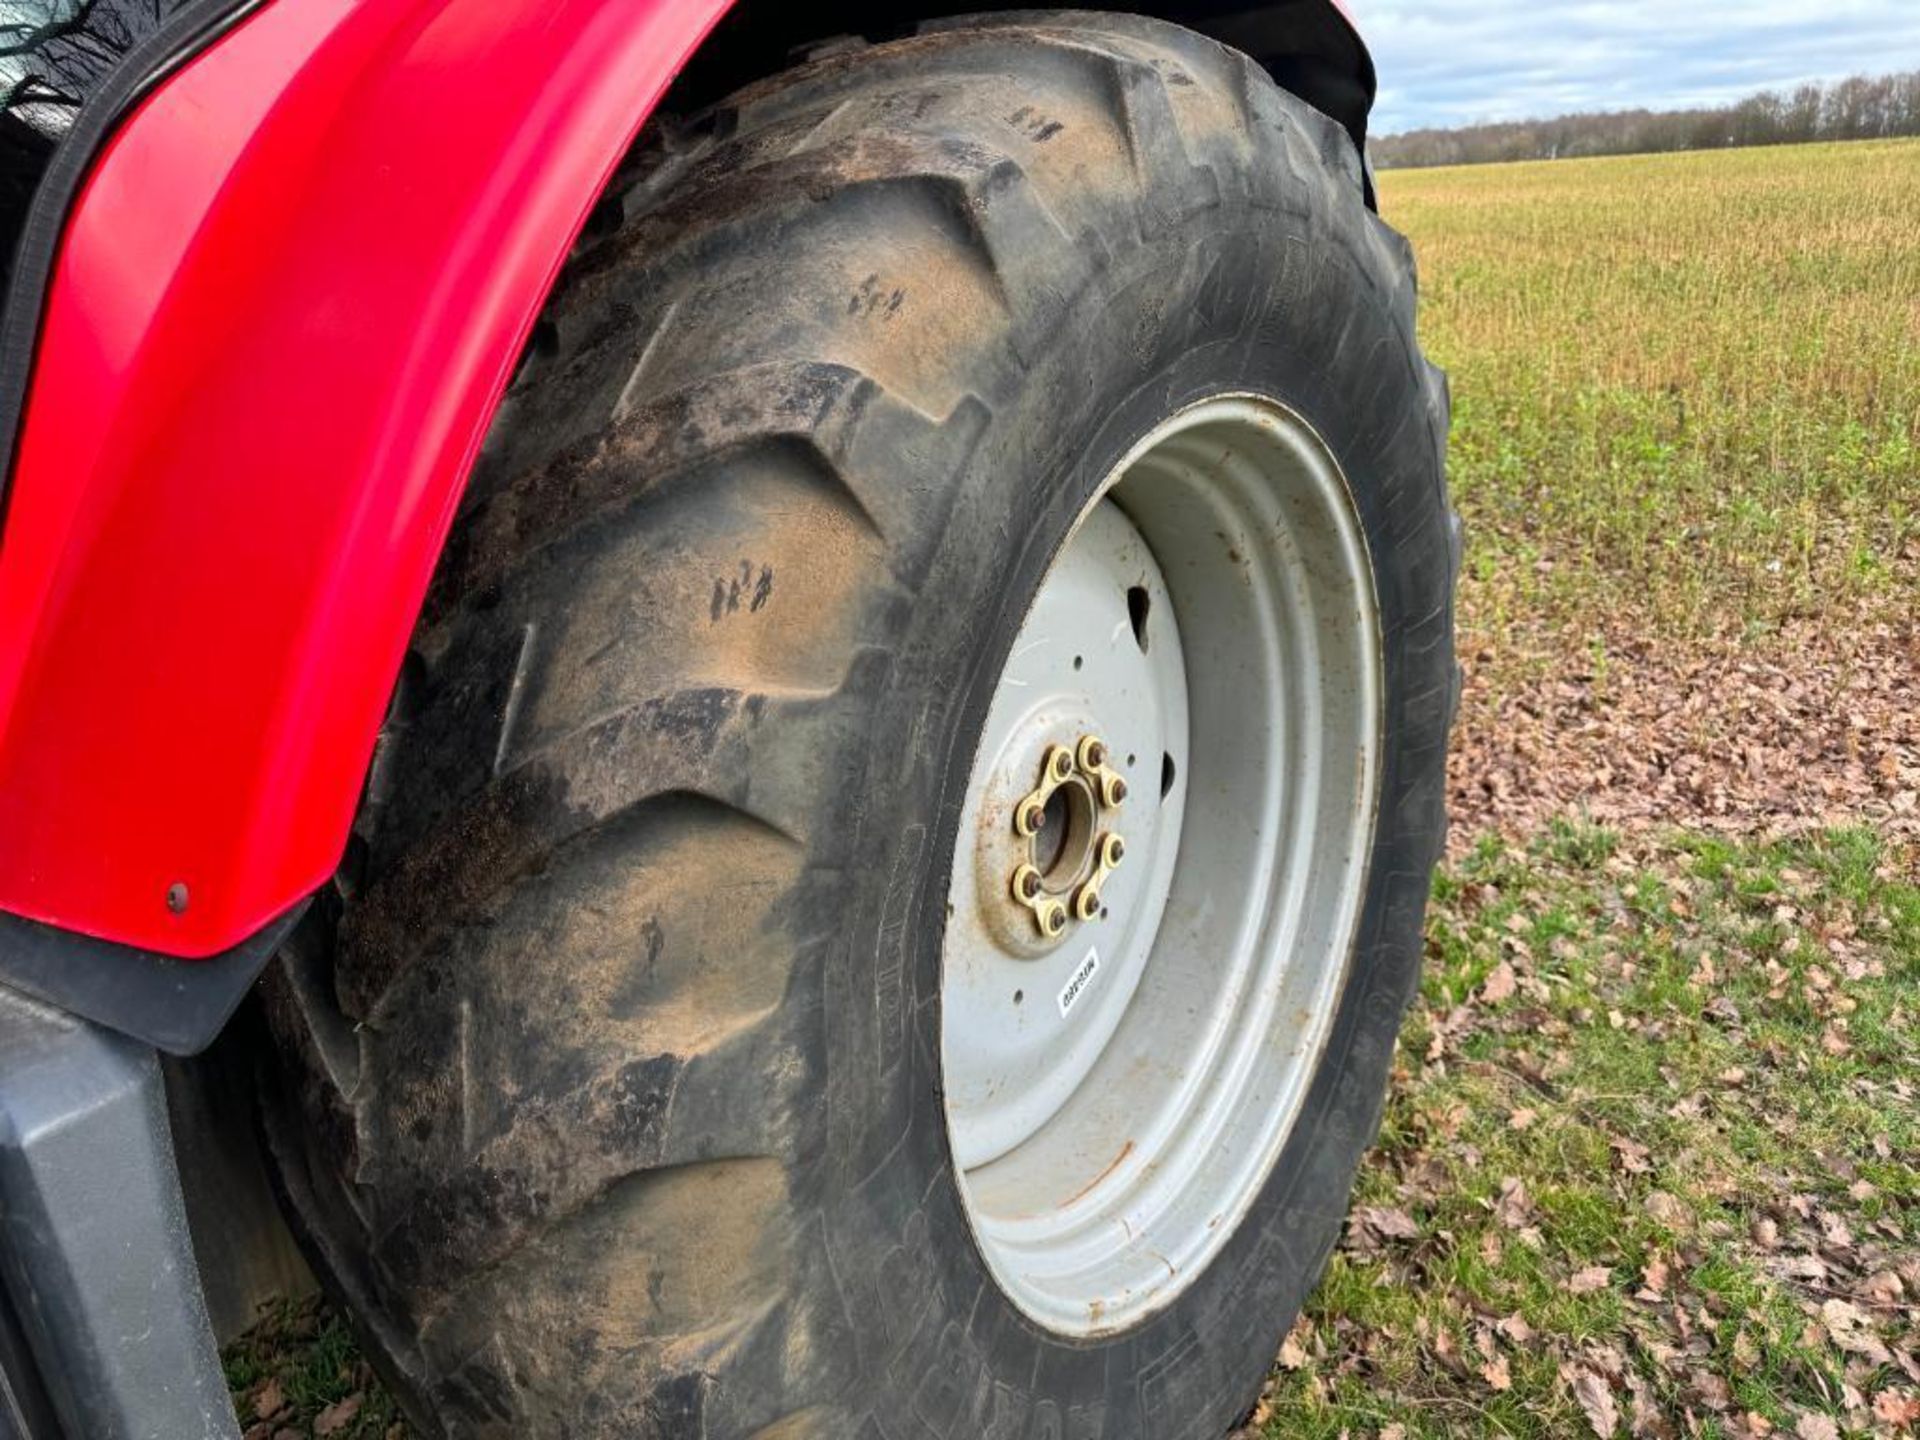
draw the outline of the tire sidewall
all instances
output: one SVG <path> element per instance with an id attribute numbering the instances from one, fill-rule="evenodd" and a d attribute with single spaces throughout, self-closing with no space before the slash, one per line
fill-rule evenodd
<path id="1" fill-rule="evenodd" d="M 841 939 L 826 958 L 821 1054 L 827 1078 L 823 1145 L 802 1188 L 812 1191 L 825 1278 L 847 1340 L 846 1390 L 871 1435 L 977 1435 L 990 1440 L 1218 1437 L 1248 1412 L 1274 1352 L 1337 1240 L 1356 1163 L 1376 1131 L 1397 1032 L 1419 972 L 1421 917 L 1444 823 L 1440 802 L 1451 677 L 1450 561 L 1438 452 L 1412 335 L 1356 198 L 1317 219 L 1245 201 L 1208 205 L 1109 266 L 1047 326 L 1050 339 L 985 400 L 992 415 L 873 706 L 867 769 L 850 863 L 819 889 L 841 907 Z M 1230 394 L 1266 396 L 1301 413 L 1326 442 L 1346 474 L 1374 566 L 1385 668 L 1381 801 L 1354 954 L 1324 1056 L 1282 1153 L 1239 1230 L 1174 1302 L 1129 1331 L 1095 1340 L 1064 1339 L 1032 1322 L 996 1286 L 975 1243 L 955 1180 L 941 1096 L 941 980 L 946 896 L 974 754 L 996 678 L 1055 554 L 1121 457 L 1165 418 L 1203 400 Z"/>

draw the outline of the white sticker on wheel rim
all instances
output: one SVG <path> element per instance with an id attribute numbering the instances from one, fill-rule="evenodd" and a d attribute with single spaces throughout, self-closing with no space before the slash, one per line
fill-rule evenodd
<path id="1" fill-rule="evenodd" d="M 1074 1005 L 1086 994 L 1098 972 L 1100 963 L 1097 948 L 1090 948 L 1081 963 L 1077 966 L 1060 992 L 1057 1002 L 1059 1013 L 1063 1020 L 1067 1018 Z"/>

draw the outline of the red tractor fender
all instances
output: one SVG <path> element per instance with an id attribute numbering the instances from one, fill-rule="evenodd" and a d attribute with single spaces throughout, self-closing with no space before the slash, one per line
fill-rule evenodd
<path id="1" fill-rule="evenodd" d="M 397 672 L 477 449 L 569 248 L 636 131 L 731 0 L 271 0 L 152 90 L 114 129 L 71 208 L 53 265 L 0 542 L 0 912 L 169 957 L 206 958 L 239 945 L 323 885 L 340 860 Z"/>

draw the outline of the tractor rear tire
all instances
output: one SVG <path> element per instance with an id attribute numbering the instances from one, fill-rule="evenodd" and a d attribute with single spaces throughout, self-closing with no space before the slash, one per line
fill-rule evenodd
<path id="1" fill-rule="evenodd" d="M 687 126 L 650 132 L 582 240 L 494 428 L 426 607 L 340 883 L 277 966 L 268 1002 L 284 1067 L 267 1131 L 297 1228 L 418 1426 L 448 1436 L 1216 1440 L 1242 1419 L 1338 1235 L 1357 1163 L 1377 1131 L 1397 1030 L 1418 978 L 1425 899 L 1444 833 L 1444 755 L 1457 691 L 1450 606 L 1459 553 L 1444 481 L 1445 387 L 1416 347 L 1410 250 L 1369 209 L 1350 137 L 1229 48 L 1148 18 L 1039 12 L 946 24 L 882 47 L 843 49 L 755 86 Z M 1287 418 L 1345 482 L 1371 585 L 1365 608 L 1379 679 L 1353 923 L 1334 947 L 1335 990 L 1294 1117 L 1205 1260 L 1121 1324 L 1052 1324 L 991 1259 L 960 1182 L 947 1120 L 941 1001 L 951 878 L 973 851 L 966 795 L 994 689 L 1052 564 L 1141 438 L 1196 407 L 1225 402 Z M 1250 562 L 1222 539 L 1219 573 Z"/>

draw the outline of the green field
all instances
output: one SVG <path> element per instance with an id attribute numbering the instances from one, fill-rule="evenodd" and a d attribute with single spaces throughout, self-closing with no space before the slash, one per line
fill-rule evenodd
<path id="1" fill-rule="evenodd" d="M 1839 1436 L 1913 1434 L 1920 1405 L 1920 896 L 1914 851 L 1920 782 L 1920 141 L 1386 174 L 1382 207 L 1421 255 L 1425 342 L 1454 380 L 1453 489 L 1470 531 L 1460 617 L 1469 684 L 1453 781 L 1458 834 L 1430 922 L 1429 975 L 1403 1047 L 1381 1146 L 1363 1175 L 1350 1237 L 1286 1350 L 1249 1437 Z M 236 1396 L 263 1436 L 304 1435 L 331 1406 L 328 1434 L 404 1434 L 333 1317 L 301 1305 L 229 1353 Z M 1630 823 L 1591 823 L 1611 803 Z"/>
<path id="2" fill-rule="evenodd" d="M 1413 238 L 1424 275 L 1422 327 L 1430 352 L 1451 371 L 1457 412 L 1451 477 L 1474 542 L 1464 617 L 1468 647 L 1492 647 L 1506 663 L 1559 663 L 1569 643 L 1650 631 L 1691 641 L 1763 635 L 1792 618 L 1899 596 L 1897 558 L 1914 543 L 1920 501 L 1920 238 L 1920 141 L 1391 173 L 1381 177 L 1384 214 Z"/>

